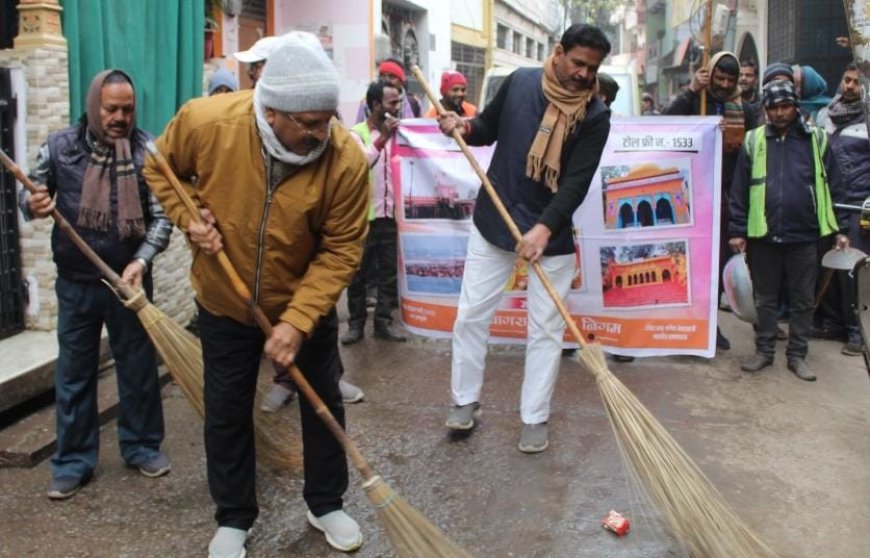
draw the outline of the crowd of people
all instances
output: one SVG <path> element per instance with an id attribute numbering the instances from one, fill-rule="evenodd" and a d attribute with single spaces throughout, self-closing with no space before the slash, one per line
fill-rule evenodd
<path id="1" fill-rule="evenodd" d="M 261 408 L 275 412 L 294 398 L 295 386 L 285 370 L 295 364 L 343 426 L 345 403 L 363 400 L 362 390 L 342 380 L 343 367 L 338 347 L 363 341 L 370 300 L 374 296 L 374 338 L 399 343 L 407 338 L 392 322 L 397 305 L 397 235 L 390 142 L 401 119 L 423 115 L 421 101 L 407 91 L 406 71 L 399 60 L 383 60 L 359 107 L 356 122 L 343 124 L 338 116 L 339 75 L 314 35 L 295 32 L 262 39 L 235 57 L 246 66 L 254 88 L 241 92 L 234 75 L 223 68 L 212 74 L 206 97 L 186 102 L 155 142 L 201 211 L 202 220 L 193 220 L 143 146 L 153 138 L 135 126 L 137 106 L 133 79 L 118 69 L 95 75 L 80 122 L 52 134 L 39 152 L 34 176 L 41 186 L 21 207 L 28 217 L 45 218 L 56 208 L 125 281 L 150 295 L 152 259 L 167 246 L 173 224 L 185 232 L 193 255 L 191 271 L 204 364 L 206 472 L 218 527 L 209 547 L 210 558 L 243 558 L 247 536 L 257 516 L 253 415 L 256 380 L 263 354 L 281 370 Z M 840 333 L 846 354 L 862 354 L 849 274 L 825 295 L 840 298 L 816 309 L 819 257 L 829 248 L 866 247 L 858 217 L 837 209 L 839 202 L 861 203 L 870 193 L 870 149 L 856 67 L 845 68 L 837 97 L 826 100 L 819 74 L 807 66 L 769 64 L 758 89 L 758 66 L 722 51 L 694 74 L 688 87 L 660 113 L 686 115 L 709 114 L 723 118 L 720 264 L 734 251 L 747 251 L 757 303 L 756 351 L 740 367 L 754 373 L 773 363 L 780 317 L 788 318 L 787 365 L 803 381 L 816 378 L 805 362 L 816 311 L 817 329 Z M 516 243 L 486 190 L 479 191 L 464 266 L 408 266 L 409 274 L 463 276 L 452 340 L 451 396 L 446 428 L 469 431 L 480 415 L 489 326 L 518 259 L 539 262 L 564 300 L 575 276 L 574 214 L 587 195 L 610 131 L 610 106 L 620 90 L 617 82 L 597 70 L 612 48 L 599 28 L 575 24 L 566 31 L 543 67 L 518 69 L 506 79 L 491 103 L 480 111 L 466 100 L 467 80 L 459 71 L 444 72 L 439 86 L 445 113 L 430 112 L 446 136 L 458 132 L 470 146 L 496 144 L 488 174 L 523 236 Z M 92 479 L 97 460 L 96 377 L 101 326 L 106 325 L 116 364 L 121 402 L 118 433 L 123 461 L 151 478 L 170 472 L 170 461 L 160 450 L 164 430 L 155 352 L 140 323 L 100 280 L 99 271 L 82 258 L 61 231 L 54 232 L 52 242 L 58 277 L 57 445 L 48 492 L 50 499 L 69 499 Z M 562 351 L 563 320 L 537 276 L 528 275 L 528 334 L 520 410 L 519 451 L 535 454 L 548 448 L 548 418 Z M 348 477 L 345 453 L 306 399 L 300 396 L 307 519 L 334 548 L 350 553 L 364 543 L 359 526 L 342 508 Z M 233 292 L 214 256 L 223 251 L 235 265 L 274 327 L 268 337 L 254 324 L 248 305 Z M 336 302 L 346 289 L 349 317 L 347 331 L 340 338 Z M 643 95 L 643 115 L 659 115 L 652 94 Z M 717 348 L 728 350 L 731 343 L 718 329 Z"/>

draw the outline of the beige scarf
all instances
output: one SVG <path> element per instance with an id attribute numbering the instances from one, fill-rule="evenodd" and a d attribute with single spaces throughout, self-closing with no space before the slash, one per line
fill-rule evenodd
<path id="1" fill-rule="evenodd" d="M 527 161 L 526 176 L 537 182 L 543 181 L 553 192 L 557 192 L 560 173 L 562 149 L 565 141 L 571 134 L 577 125 L 584 120 L 589 103 L 598 90 L 597 77 L 593 87 L 579 92 L 569 91 L 563 88 L 557 78 L 554 66 L 554 54 L 545 61 L 542 82 L 544 95 L 549 102 L 528 155 Z"/>

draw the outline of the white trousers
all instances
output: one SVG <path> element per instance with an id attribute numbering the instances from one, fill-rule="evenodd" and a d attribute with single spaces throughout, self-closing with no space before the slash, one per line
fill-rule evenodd
<path id="1" fill-rule="evenodd" d="M 518 255 L 496 247 L 485 240 L 476 228 L 472 227 L 468 247 L 456 320 L 453 328 L 451 389 L 454 405 L 464 405 L 480 401 L 483 382 L 489 327 L 503 294 L 504 289 Z M 527 294 L 528 328 L 524 378 L 521 395 L 521 419 L 524 424 L 538 424 L 548 420 L 551 399 L 560 365 L 563 335 L 565 324 L 555 305 L 534 271 L 530 267 Z M 542 266 L 562 300 L 567 296 L 574 272 L 575 256 L 569 255 L 543 257 L 540 261 Z"/>

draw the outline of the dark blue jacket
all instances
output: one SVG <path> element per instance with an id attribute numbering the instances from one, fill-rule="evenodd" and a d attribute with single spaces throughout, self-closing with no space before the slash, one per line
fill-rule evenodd
<path id="1" fill-rule="evenodd" d="M 783 139 L 771 125 L 764 125 L 767 145 L 767 172 L 765 186 L 765 215 L 769 232 L 763 240 L 775 243 L 789 243 L 813 241 L 820 239 L 819 219 L 816 210 L 815 187 L 815 167 L 810 133 L 812 129 L 799 116 Z M 731 237 L 746 237 L 749 206 L 749 195 L 753 160 L 743 147 L 739 153 L 731 189 L 729 233 Z M 831 196 L 834 203 L 842 203 L 844 192 L 842 177 L 829 144 L 822 156 Z M 848 231 L 848 216 L 842 211 L 835 210 L 840 231 Z"/>
<path id="2" fill-rule="evenodd" d="M 471 129 L 467 142 L 471 145 L 486 145 L 498 141 L 487 175 L 523 235 L 537 223 L 546 225 L 553 232 L 544 255 L 564 255 L 575 251 L 571 224 L 573 214 L 584 200 L 597 167 L 610 130 L 610 110 L 596 97 L 589 103 L 586 117 L 566 140 L 562 152 L 559 188 L 555 194 L 542 182 L 535 182 L 526 176 L 527 157 L 548 104 L 542 89 L 543 68 L 522 68 L 507 77 L 492 102 L 476 117 L 470 121 Z M 513 251 L 516 243 L 485 190 L 481 187 L 474 210 L 474 224 L 488 242 L 504 250 Z"/>

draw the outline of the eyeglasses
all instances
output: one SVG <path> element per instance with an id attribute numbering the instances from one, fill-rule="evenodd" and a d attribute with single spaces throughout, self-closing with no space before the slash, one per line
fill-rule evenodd
<path id="1" fill-rule="evenodd" d="M 290 112 L 281 112 L 287 117 L 304 133 L 307 135 L 313 135 L 319 133 L 326 132 L 330 129 L 331 123 L 331 118 L 324 123 L 313 125 L 304 125 L 294 118 Z"/>

